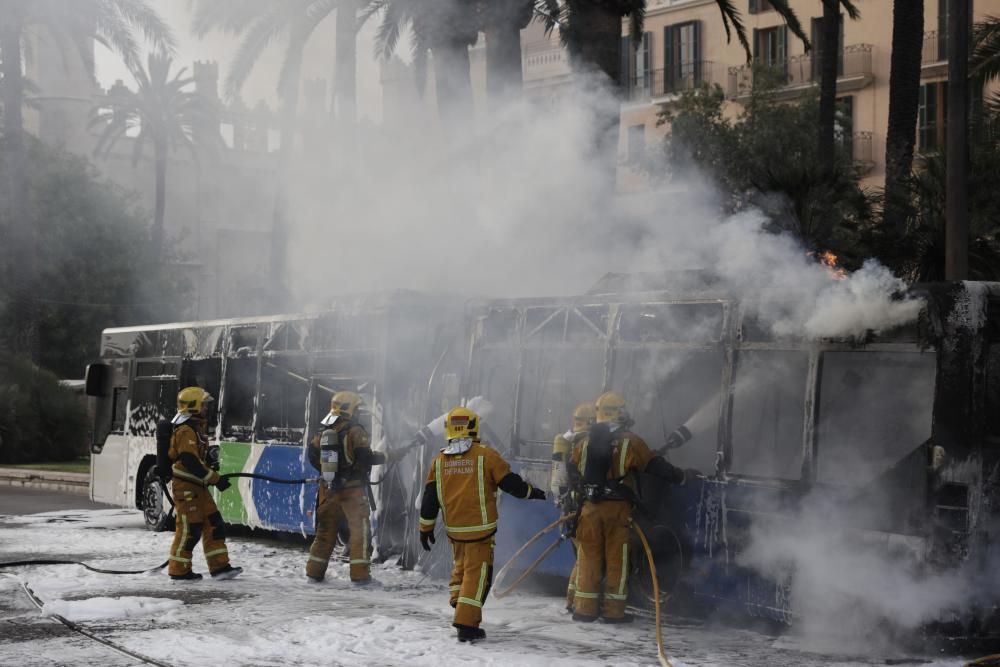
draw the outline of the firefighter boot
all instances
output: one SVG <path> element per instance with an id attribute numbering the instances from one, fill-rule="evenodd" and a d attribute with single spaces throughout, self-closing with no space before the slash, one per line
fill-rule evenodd
<path id="1" fill-rule="evenodd" d="M 213 580 L 225 580 L 232 579 L 242 573 L 243 569 L 240 567 L 234 567 L 227 563 L 225 566 L 210 573 Z"/>
<path id="2" fill-rule="evenodd" d="M 454 626 L 457 630 L 457 635 L 458 641 L 464 643 L 464 642 L 475 643 L 475 642 L 486 638 L 486 634 L 484 630 L 480 628 L 455 623 Z"/>
<path id="3" fill-rule="evenodd" d="M 180 581 L 197 581 L 202 579 L 203 577 L 200 573 L 196 573 L 191 571 L 189 571 L 184 574 L 180 575 L 170 575 L 171 580 Z"/>

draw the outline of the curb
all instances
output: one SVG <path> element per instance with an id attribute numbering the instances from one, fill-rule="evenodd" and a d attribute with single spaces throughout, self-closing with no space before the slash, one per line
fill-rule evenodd
<path id="1" fill-rule="evenodd" d="M 25 469 L 5 468 L 0 468 L 0 485 L 27 488 L 54 490 L 89 496 L 89 489 L 90 475 L 86 473 L 72 473 Z"/>

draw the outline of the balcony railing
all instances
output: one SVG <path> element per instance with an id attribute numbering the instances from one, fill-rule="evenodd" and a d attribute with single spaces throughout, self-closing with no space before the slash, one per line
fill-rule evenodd
<path id="1" fill-rule="evenodd" d="M 851 155 L 855 164 L 860 167 L 866 170 L 870 169 L 874 166 L 872 147 L 872 132 L 866 132 L 854 132 L 843 136 L 841 140 L 845 147 Z"/>
<path id="2" fill-rule="evenodd" d="M 947 53 L 947 35 L 941 35 L 936 31 L 924 32 L 924 38 L 922 52 L 922 65 L 925 67 L 937 63 L 946 62 L 948 58 Z"/>
<path id="3" fill-rule="evenodd" d="M 821 78 L 821 64 L 819 54 L 807 53 L 774 63 L 758 62 L 753 65 L 747 65 L 729 68 L 726 89 L 728 97 L 732 99 L 748 96 L 753 89 L 755 72 L 759 76 L 766 74 L 769 78 L 774 76 L 779 87 L 790 88 L 803 87 L 819 83 Z M 838 80 L 871 78 L 872 74 L 872 44 L 855 44 L 842 48 L 838 61 Z"/>
<path id="4" fill-rule="evenodd" d="M 684 64 L 680 67 L 669 70 L 661 69 L 651 70 L 635 77 L 627 83 L 626 99 L 637 101 L 679 94 L 703 85 L 712 86 L 716 84 L 724 86 L 726 82 L 726 68 L 721 64 L 709 61 L 698 61 Z"/>

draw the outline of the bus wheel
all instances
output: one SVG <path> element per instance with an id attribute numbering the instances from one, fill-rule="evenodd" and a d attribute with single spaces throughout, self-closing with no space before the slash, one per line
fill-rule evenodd
<path id="1" fill-rule="evenodd" d="M 146 528 L 151 531 L 158 532 L 173 530 L 174 526 L 173 515 L 164 510 L 165 501 L 163 490 L 157 477 L 155 467 L 148 470 L 143 481 L 142 496 L 142 507 Z"/>

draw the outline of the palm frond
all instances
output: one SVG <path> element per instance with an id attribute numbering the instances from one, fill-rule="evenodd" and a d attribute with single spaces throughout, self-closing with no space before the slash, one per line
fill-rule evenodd
<path id="1" fill-rule="evenodd" d="M 282 37 L 289 34 L 291 20 L 284 5 L 275 3 L 268 12 L 260 16 L 246 32 L 238 47 L 226 76 L 224 86 L 225 94 L 228 99 L 235 99 L 253 70 L 257 62 L 267 47 Z"/>
<path id="2" fill-rule="evenodd" d="M 794 11 L 787 0 L 769 0 L 771 6 L 782 18 L 792 33 L 802 41 L 807 52 L 811 50 L 812 46 L 808 36 Z"/>
<path id="3" fill-rule="evenodd" d="M 535 0 L 534 7 L 534 17 L 542 22 L 546 35 L 550 35 L 553 30 L 557 27 L 561 29 L 565 27 L 563 19 L 563 11 L 558 0 Z"/>
<path id="4" fill-rule="evenodd" d="M 983 21 L 975 24 L 973 28 L 971 43 L 972 48 L 969 63 L 969 71 L 970 77 L 986 82 L 1000 77 L 1000 17 L 989 17 Z"/>
<path id="5" fill-rule="evenodd" d="M 125 23 L 138 32 L 157 50 L 172 54 L 176 51 L 176 41 L 171 29 L 162 16 L 149 5 L 148 0 L 103 0 L 111 5 L 122 18 Z"/>
<path id="6" fill-rule="evenodd" d="M 735 31 L 739 42 L 745 51 L 749 63 L 752 59 L 752 49 L 748 39 L 745 25 L 741 14 L 732 0 L 715 0 L 718 6 L 723 19 L 723 23 L 726 33 L 727 43 L 731 42 L 732 36 L 732 32 Z"/>
<path id="7" fill-rule="evenodd" d="M 840 5 L 851 20 L 858 20 L 861 18 L 861 14 L 857 7 L 854 4 L 852 0 L 839 0 Z"/>

